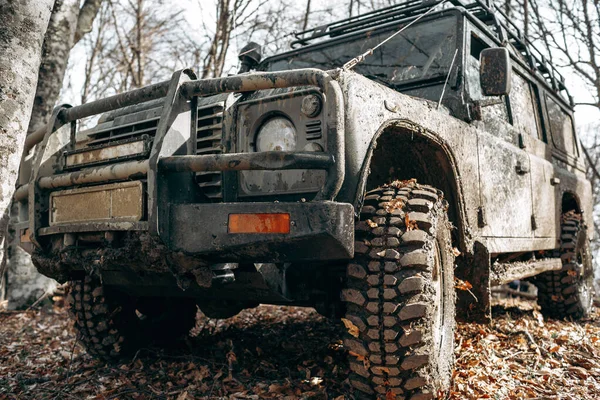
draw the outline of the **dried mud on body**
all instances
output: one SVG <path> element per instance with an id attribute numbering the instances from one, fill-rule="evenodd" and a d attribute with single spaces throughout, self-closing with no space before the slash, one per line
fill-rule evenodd
<path id="1" fill-rule="evenodd" d="M 119 364 L 109 365 L 94 360 L 75 344 L 75 334 L 64 310 L 57 307 L 37 311 L 0 313 L 0 399 L 265 399 L 353 399 L 346 381 L 349 355 L 340 340 L 344 326 L 321 317 L 313 310 L 294 307 L 261 306 L 244 312 L 231 319 L 219 321 L 201 318 L 188 339 L 176 348 L 165 350 L 143 349 L 134 357 Z M 504 300 L 494 306 L 494 320 L 491 325 L 459 324 L 455 342 L 457 366 L 450 398 L 455 399 L 600 399 L 600 316 L 597 311 L 588 319 L 577 323 L 542 319 L 535 302 Z"/>

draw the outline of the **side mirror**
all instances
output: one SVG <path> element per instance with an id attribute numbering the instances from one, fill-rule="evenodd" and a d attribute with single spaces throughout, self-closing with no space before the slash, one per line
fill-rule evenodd
<path id="1" fill-rule="evenodd" d="M 261 60 L 262 56 L 262 50 L 260 45 L 254 42 L 250 42 L 241 49 L 238 55 L 238 59 L 241 61 L 241 65 L 240 69 L 237 73 L 244 73 L 249 71 L 257 66 Z"/>
<path id="2" fill-rule="evenodd" d="M 480 57 L 480 82 L 482 91 L 485 96 L 496 96 L 509 95 L 511 90 L 512 82 L 512 68 L 510 54 L 507 48 L 490 48 L 482 51 Z"/>

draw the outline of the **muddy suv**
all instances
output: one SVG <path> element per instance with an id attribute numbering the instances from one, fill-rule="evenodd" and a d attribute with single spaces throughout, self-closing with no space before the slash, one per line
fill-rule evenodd
<path id="1" fill-rule="evenodd" d="M 75 324 L 89 353 L 105 359 L 126 355 L 148 340 L 166 343 L 192 328 L 197 306 L 209 317 L 226 318 L 260 303 L 309 306 L 330 317 L 343 319 L 352 373 L 349 380 L 357 396 L 431 399 L 449 388 L 453 364 L 454 319 L 490 320 L 490 286 L 527 278 L 535 279 L 542 311 L 549 316 L 583 318 L 591 308 L 591 195 L 573 122 L 573 107 L 561 77 L 489 1 L 412 1 L 296 34 L 293 50 L 259 62 L 258 46 L 252 44 L 241 53 L 243 70 L 236 76 L 199 81 L 191 70 L 176 71 L 171 80 L 76 107 L 58 106 L 48 127 L 29 136 L 16 199 L 20 202 L 22 246 L 30 251 L 39 271 L 62 282 L 70 281 L 70 305 Z M 95 127 L 81 131 L 80 119 L 101 114 Z"/>

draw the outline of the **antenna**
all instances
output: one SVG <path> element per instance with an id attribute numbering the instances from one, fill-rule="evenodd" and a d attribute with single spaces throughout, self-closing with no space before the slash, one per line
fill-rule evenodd
<path id="1" fill-rule="evenodd" d="M 445 81 L 440 99 L 437 106 L 438 110 L 441 105 L 442 101 L 445 94 L 445 92 L 450 76 L 456 60 L 458 53 L 458 49 L 456 49 L 452 62 L 450 66 L 448 74 Z"/>

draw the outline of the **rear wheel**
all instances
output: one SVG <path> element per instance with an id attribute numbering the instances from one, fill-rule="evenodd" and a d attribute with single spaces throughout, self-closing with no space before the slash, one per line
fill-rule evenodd
<path id="1" fill-rule="evenodd" d="M 585 228 L 583 225 L 581 215 L 571 211 L 563 215 L 561 227 L 561 248 L 556 252 L 555 257 L 561 257 L 563 266 L 562 270 L 543 273 L 536 277 L 534 282 L 538 289 L 538 301 L 543 315 L 553 318 L 561 318 L 570 317 L 576 319 L 580 319 L 588 316 L 592 308 L 593 296 L 593 283 L 594 275 L 590 247 Z"/>
<path id="2" fill-rule="evenodd" d="M 194 326 L 197 308 L 194 299 L 134 298 L 118 292 L 108 290 L 95 278 L 86 275 L 85 280 L 68 282 L 68 300 L 69 310 L 79 335 L 80 341 L 91 355 L 107 360 L 130 355 L 141 347 L 154 344 L 167 345 L 186 334 Z"/>
<path id="3" fill-rule="evenodd" d="M 376 397 L 387 398 L 392 394 L 407 399 L 431 399 L 448 390 L 454 363 L 453 345 L 455 324 L 454 257 L 451 245 L 450 226 L 441 192 L 431 187 L 409 182 L 398 182 L 373 190 L 367 194 L 356 231 L 355 258 L 347 270 L 347 288 L 342 291 L 342 299 L 347 302 L 346 326 L 349 330 L 343 344 L 350 350 L 350 383 L 359 393 L 368 398 Z"/>

